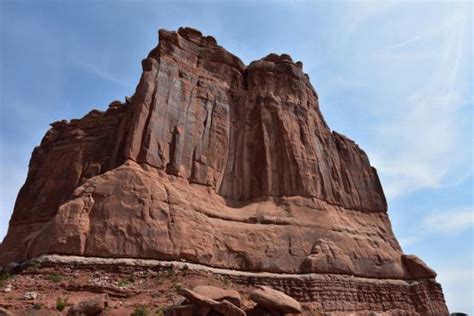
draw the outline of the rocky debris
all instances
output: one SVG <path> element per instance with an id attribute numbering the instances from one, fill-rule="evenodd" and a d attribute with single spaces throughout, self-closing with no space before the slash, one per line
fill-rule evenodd
<path id="1" fill-rule="evenodd" d="M 89 281 L 91 284 L 100 287 L 108 287 L 112 285 L 112 281 L 111 281 L 109 276 L 97 274 L 98 273 L 94 273 L 92 277 Z"/>
<path id="2" fill-rule="evenodd" d="M 135 292 L 128 290 L 123 290 L 119 288 L 115 287 L 99 286 L 83 284 L 81 285 L 76 284 L 72 284 L 65 287 L 65 289 L 72 291 L 86 291 L 94 293 L 103 293 L 115 298 L 125 298 L 130 297 L 136 294 Z"/>
<path id="3" fill-rule="evenodd" d="M 88 287 L 89 291 L 101 293 L 107 293 L 114 297 L 126 297 L 130 295 L 135 287 L 135 283 L 134 276 L 131 275 L 125 278 L 116 278 L 114 279 L 100 271 L 95 271 L 89 280 L 87 285 L 78 285 L 84 289 Z M 136 273 L 143 276 L 147 273 L 144 271 L 140 271 Z M 137 283 L 141 283 L 141 280 L 138 280 Z"/>
<path id="4" fill-rule="evenodd" d="M 278 313 L 287 314 L 289 313 L 294 314 L 301 314 L 301 304 L 297 301 L 284 293 L 265 286 L 261 286 L 250 294 L 250 298 L 263 308 L 270 311 L 274 311 Z"/>
<path id="5" fill-rule="evenodd" d="M 143 284 L 136 281 L 137 285 L 133 293 L 111 292 L 109 304 L 106 314 L 121 315 L 129 315 L 136 306 L 145 306 L 152 314 L 160 310 L 171 315 L 194 310 L 194 306 L 176 292 L 179 287 L 193 289 L 198 285 L 211 285 L 222 288 L 235 290 L 242 294 L 241 308 L 249 315 L 268 316 L 277 314 L 262 308 L 254 309 L 255 303 L 248 297 L 257 285 L 265 285 L 282 291 L 302 303 L 302 315 L 336 314 L 342 307 L 352 311 L 358 310 L 361 315 L 368 315 L 368 311 L 391 315 L 446 315 L 441 307 L 433 304 L 443 299 L 440 286 L 432 279 L 406 280 L 385 280 L 367 279 L 341 274 L 292 274 L 263 273 L 218 269 L 190 263 L 187 270 L 178 269 L 172 274 L 159 273 L 155 278 L 148 273 L 143 278 Z M 39 315 L 55 315 L 58 298 L 67 299 L 69 306 L 90 298 L 91 293 L 107 293 L 113 289 L 106 288 L 93 288 L 87 283 L 91 276 L 91 270 L 101 271 L 101 275 L 107 275 L 113 280 L 122 279 L 130 275 L 140 275 L 139 271 L 147 271 L 153 266 L 169 266 L 170 262 L 153 260 L 98 258 L 78 258 L 54 255 L 37 263 L 35 271 L 14 275 L 12 292 L 7 295 L 0 295 L 0 305 L 20 315 L 34 314 Z M 74 266 L 73 271 L 74 277 L 65 277 L 62 283 L 44 282 L 45 276 L 54 271 L 60 275 L 66 275 L 64 268 Z M 432 303 L 434 313 L 420 313 L 411 303 L 421 298 Z M 25 301 L 21 299 L 24 293 L 32 289 L 40 290 L 42 294 L 35 301 Z M 318 298 L 344 297 L 344 305 L 327 300 L 322 301 L 329 305 L 318 304 Z M 173 308 L 184 303 L 189 308 Z M 386 293 L 390 293 L 394 298 L 388 301 Z M 364 301 L 370 301 L 370 305 L 363 305 Z M 178 266 L 179 262 L 172 262 L 173 266 Z M 213 309 L 210 313 L 218 313 Z"/>
<path id="6" fill-rule="evenodd" d="M 405 280 L 433 278 L 433 274 L 416 260 L 405 257 L 392 231 L 385 198 L 377 173 L 363 150 L 347 137 L 330 130 L 320 112 L 318 96 L 299 62 L 294 63 L 289 55 L 271 54 L 246 66 L 241 60 L 218 45 L 215 39 L 190 28 L 181 28 L 176 32 L 159 30 L 159 43 L 142 62 L 143 72 L 134 95 L 125 102 L 113 102 L 107 111 L 92 110 L 82 118 L 54 122 L 32 155 L 27 179 L 18 196 L 7 235 L 0 246 L 0 265 L 27 260 L 45 254 L 65 254 L 86 257 L 134 258 L 166 260 L 183 260 L 219 268 L 258 272 L 338 274 L 377 280 Z M 442 294 L 425 282 L 420 282 L 424 296 L 410 304 L 423 313 L 430 311 L 447 311 Z M 95 276 L 89 286 L 99 288 L 116 288 L 114 281 Z M 354 297 L 362 306 L 371 306 L 372 295 Z M 334 296 L 329 299 L 346 311 L 347 300 Z M 414 295 L 403 286 L 395 290 L 402 297 Z M 312 284 L 309 293 L 313 293 L 319 284 Z"/>
<path id="7" fill-rule="evenodd" d="M 12 285 L 9 283 L 7 283 L 3 289 L 4 294 L 5 293 L 8 293 L 12 291 Z"/>
<path id="8" fill-rule="evenodd" d="M 67 315 L 72 316 L 84 315 L 89 316 L 93 316 L 101 314 L 105 310 L 108 305 L 108 298 L 107 294 L 102 294 L 86 300 L 80 302 L 71 307 L 68 311 Z"/>
<path id="9" fill-rule="evenodd" d="M 235 305 L 239 307 L 241 303 L 241 297 L 238 291 L 227 289 L 223 289 L 218 287 L 206 285 L 202 285 L 194 288 L 193 292 L 204 296 L 216 301 L 221 301 L 226 300 Z"/>
<path id="10" fill-rule="evenodd" d="M 34 291 L 29 291 L 24 293 L 23 298 L 26 300 L 35 300 L 39 297 L 39 293 Z"/>

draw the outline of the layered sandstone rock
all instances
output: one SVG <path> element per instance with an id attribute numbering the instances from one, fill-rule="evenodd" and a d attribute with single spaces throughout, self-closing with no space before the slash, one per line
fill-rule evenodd
<path id="1" fill-rule="evenodd" d="M 337 274 L 378 279 L 423 280 L 420 286 L 426 294 L 416 311 L 447 311 L 441 294 L 429 288 L 438 288 L 434 272 L 416 257 L 404 255 L 391 230 L 385 198 L 375 169 L 370 164 L 366 155 L 353 141 L 329 129 L 319 110 L 318 97 L 300 63 L 294 63 L 288 55 L 271 54 L 246 66 L 236 57 L 219 46 L 213 38 L 186 27 L 175 32 L 160 30 L 160 43 L 142 63 L 143 73 L 134 95 L 124 103 L 113 101 L 106 112 L 94 110 L 79 120 L 55 122 L 33 154 L 27 180 L 19 194 L 8 233 L 0 248 L 0 264 L 25 260 L 43 254 L 63 254 L 100 257 L 181 260 L 236 270 L 299 273 Z M 364 297 L 360 304 L 370 304 Z"/>

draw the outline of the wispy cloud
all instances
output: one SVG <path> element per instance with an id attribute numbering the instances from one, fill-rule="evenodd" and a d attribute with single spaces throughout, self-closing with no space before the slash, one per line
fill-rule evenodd
<path id="1" fill-rule="evenodd" d="M 415 35 L 417 36 L 413 36 L 413 37 L 398 43 L 394 44 L 393 45 L 386 48 L 383 50 L 391 50 L 399 48 L 401 48 L 412 43 L 414 43 L 423 38 L 423 35 Z"/>
<path id="2" fill-rule="evenodd" d="M 400 236 L 399 241 L 403 249 L 404 248 L 410 247 L 418 243 L 426 241 L 434 235 L 439 236 L 454 237 L 466 231 L 474 228 L 474 209 L 472 205 L 466 207 L 443 210 L 443 211 L 432 212 L 419 220 L 420 224 L 416 234 Z"/>
<path id="3" fill-rule="evenodd" d="M 127 86 L 124 82 L 124 80 L 121 80 L 109 72 L 106 71 L 97 66 L 87 63 L 83 61 L 73 60 L 73 64 L 80 67 L 89 72 L 104 80 L 117 84 L 121 85 L 125 87 Z"/>
<path id="4" fill-rule="evenodd" d="M 469 267 L 468 268 L 452 269 L 451 267 L 447 267 L 449 268 L 439 270 L 442 272 L 442 273 L 440 277 L 443 281 L 447 283 L 462 282 L 474 282 L 474 271 L 473 269 Z M 466 263 L 468 263 L 470 258 L 466 258 Z"/>
<path id="5" fill-rule="evenodd" d="M 462 118 L 462 109 L 470 102 L 468 92 L 463 87 L 464 74 L 466 70 L 461 67 L 469 55 L 470 43 L 465 39 L 470 26 L 468 13 L 458 9 L 444 21 L 440 21 L 442 26 L 389 47 L 383 51 L 384 63 L 413 65 L 413 72 L 416 72 L 420 55 L 418 47 L 408 48 L 408 44 L 423 40 L 438 43 L 433 49 L 439 50 L 435 59 L 431 51 L 427 51 L 424 57 L 433 63 L 431 78 L 422 82 L 413 82 L 414 90 L 398 101 L 396 110 L 386 110 L 385 116 L 375 130 L 379 143 L 371 157 L 381 173 L 387 195 L 390 199 L 421 188 L 437 188 L 449 182 L 453 176 L 460 177 L 472 172 L 470 151 L 465 151 L 463 155 L 453 155 L 460 146 L 467 145 L 469 140 L 463 132 Z M 411 82 L 410 76 L 417 74 L 406 73 L 407 80 Z M 464 171 L 456 173 L 456 168 Z M 381 58 L 379 50 L 377 57 Z"/>
<path id="6" fill-rule="evenodd" d="M 348 19 L 349 19 L 348 24 L 347 33 L 351 33 L 355 31 L 365 22 L 371 18 L 375 17 L 379 17 L 392 9 L 398 5 L 396 1 L 355 1 L 348 7 L 350 7 Z"/>
<path id="7" fill-rule="evenodd" d="M 454 234 L 460 233 L 466 230 L 474 227 L 474 210 L 471 206 L 470 208 L 458 209 L 440 213 L 435 213 L 431 214 L 423 220 L 423 226 L 428 230 L 432 232 L 440 233 L 449 235 Z"/>

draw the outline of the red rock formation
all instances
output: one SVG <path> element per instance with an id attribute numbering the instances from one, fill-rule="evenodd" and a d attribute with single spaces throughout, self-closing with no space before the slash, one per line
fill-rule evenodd
<path id="1" fill-rule="evenodd" d="M 385 198 L 375 168 L 371 167 L 367 156 L 353 141 L 329 129 L 319 110 L 318 97 L 300 63 L 294 63 L 289 56 L 271 54 L 246 66 L 236 57 L 219 46 L 213 38 L 185 27 L 175 32 L 160 30 L 160 43 L 142 63 L 143 73 L 133 97 L 125 103 L 113 102 L 105 113 L 94 110 L 81 119 L 54 123 L 39 146 L 34 150 L 26 183 L 20 191 L 7 235 L 0 248 L 0 264 L 24 260 L 48 253 L 81 255 L 85 256 L 181 259 L 217 267 L 251 271 L 340 274 L 379 279 L 425 279 L 419 285 L 426 294 L 415 310 L 436 314 L 447 311 L 433 271 L 416 257 L 404 255 L 391 230 Z M 367 309 L 369 302 L 362 298 L 360 303 Z M 399 294 L 408 289 L 393 290 Z"/>

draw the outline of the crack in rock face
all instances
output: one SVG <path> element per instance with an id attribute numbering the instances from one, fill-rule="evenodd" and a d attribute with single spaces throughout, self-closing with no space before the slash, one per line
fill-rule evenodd
<path id="1" fill-rule="evenodd" d="M 419 257 L 404 254 L 392 231 L 387 211 L 387 204 L 377 173 L 363 150 L 347 137 L 330 130 L 320 111 L 318 97 L 301 62 L 294 62 L 289 55 L 271 54 L 246 66 L 241 60 L 218 45 L 215 39 L 190 28 L 181 28 L 177 31 L 159 30 L 159 43 L 142 62 L 143 72 L 134 94 L 123 102 L 114 100 L 105 111 L 93 110 L 80 119 L 54 122 L 32 155 L 26 182 L 19 192 L 7 235 L 0 246 L 0 265 L 5 266 L 47 254 L 70 255 L 88 257 L 182 260 L 211 267 L 243 271 L 294 274 L 330 274 L 381 280 L 424 280 L 414 293 L 424 293 L 407 305 L 422 314 L 443 314 L 447 311 L 442 293 L 434 279 L 436 275 Z M 378 291 L 360 298 L 361 304 L 369 304 L 369 295 L 382 299 L 391 294 Z M 407 287 L 394 292 L 413 291 Z M 332 298 L 344 305 L 343 298 Z"/>

